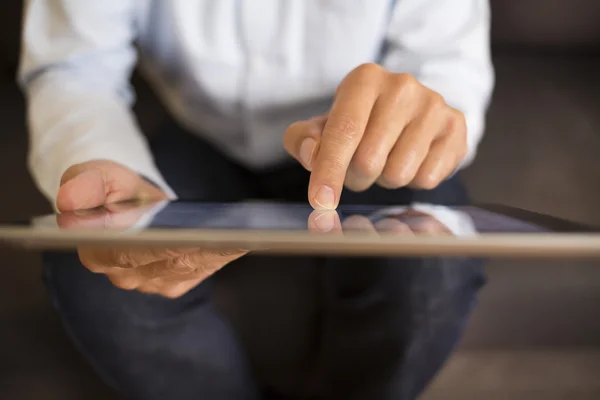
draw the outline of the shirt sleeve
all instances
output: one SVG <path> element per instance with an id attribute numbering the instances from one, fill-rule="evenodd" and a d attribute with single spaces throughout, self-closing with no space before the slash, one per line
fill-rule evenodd
<path id="1" fill-rule="evenodd" d="M 382 65 L 390 71 L 411 73 L 424 85 L 441 94 L 449 105 L 463 112 L 467 120 L 468 153 L 461 166 L 466 166 L 472 162 L 485 128 L 485 117 L 494 83 L 494 73 L 490 53 L 490 8 L 487 0 L 397 0 L 392 13 L 390 26 L 387 35 L 387 48 L 383 56 Z"/>
<path id="2" fill-rule="evenodd" d="M 97 159 L 114 161 L 136 171 L 157 184 L 171 197 L 175 196 L 156 167 L 145 138 L 141 133 L 131 110 L 134 97 L 129 80 L 136 61 L 135 47 L 137 0 L 107 0 L 97 1 L 65 0 L 25 0 L 21 57 L 18 80 L 25 93 L 28 107 L 27 118 L 30 142 L 28 164 L 35 181 L 42 193 L 54 204 L 58 191 L 61 177 L 65 170 L 75 164 Z"/>

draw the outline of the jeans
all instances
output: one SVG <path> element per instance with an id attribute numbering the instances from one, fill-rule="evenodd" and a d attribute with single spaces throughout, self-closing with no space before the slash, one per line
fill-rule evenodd
<path id="1" fill-rule="evenodd" d="M 148 400 L 224 399 L 414 399 L 420 394 L 443 364 L 460 338 L 484 278 L 480 260 L 457 258 L 414 258 L 247 256 L 234 262 L 180 298 L 173 300 L 114 287 L 105 276 L 91 273 L 81 265 L 75 253 L 44 253 L 44 277 L 54 303 L 72 340 L 102 378 L 128 398 Z M 221 202 L 257 199 L 305 202 L 309 174 L 294 164 L 262 171 L 249 171 L 229 160 L 209 145 L 175 127 L 150 142 L 159 169 L 182 199 Z M 453 177 L 433 191 L 371 189 L 363 193 L 343 192 L 342 202 L 350 204 L 405 204 L 415 201 L 442 204 L 467 203 L 467 197 L 458 177 Z"/>

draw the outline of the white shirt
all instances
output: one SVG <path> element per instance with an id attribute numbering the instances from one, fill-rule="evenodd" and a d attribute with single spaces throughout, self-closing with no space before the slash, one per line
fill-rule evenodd
<path id="1" fill-rule="evenodd" d="M 62 173 L 73 164 L 95 159 L 113 160 L 143 174 L 175 196 L 155 166 L 151 153 L 130 109 L 134 97 L 128 80 L 139 56 L 140 65 L 168 109 L 185 128 L 211 142 L 248 168 L 259 168 L 283 162 L 289 158 L 282 147 L 282 135 L 289 124 L 327 111 L 335 88 L 349 71 L 365 62 L 378 62 L 390 71 L 413 73 L 423 84 L 443 95 L 447 103 L 462 111 L 467 118 L 469 151 L 464 166 L 473 159 L 484 128 L 484 116 L 493 85 L 493 75 L 489 46 L 490 14 L 488 0 L 100 0 L 26 0 L 23 42 L 19 78 L 27 96 L 30 139 L 29 165 L 37 185 L 52 202 L 56 198 Z"/>

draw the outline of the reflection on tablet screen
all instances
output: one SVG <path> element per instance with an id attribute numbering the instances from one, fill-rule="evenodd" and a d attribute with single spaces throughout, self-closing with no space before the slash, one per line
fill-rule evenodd
<path id="1" fill-rule="evenodd" d="M 311 221 L 318 217 L 309 205 L 299 204 L 254 202 L 226 203 L 220 204 L 176 201 L 146 205 L 122 204 L 84 212 L 70 213 L 38 219 L 36 225 L 54 226 L 58 225 L 63 229 L 114 229 L 143 228 L 246 230 L 269 230 L 290 231 L 307 230 Z M 599 231 L 590 227 L 543 215 L 506 207 L 490 206 L 455 206 L 451 207 L 431 204 L 416 203 L 402 206 L 340 206 L 335 217 L 344 231 L 360 231 L 373 229 L 379 232 L 399 230 L 414 234 L 467 236 L 489 233 L 589 232 Z"/>

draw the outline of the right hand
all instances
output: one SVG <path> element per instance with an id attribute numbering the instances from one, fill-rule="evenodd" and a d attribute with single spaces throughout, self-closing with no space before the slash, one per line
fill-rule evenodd
<path id="1" fill-rule="evenodd" d="M 236 249 L 221 251 L 211 251 L 195 249 L 139 248 L 79 248 L 78 253 L 82 264 L 92 272 L 105 274 L 112 283 L 119 288 L 161 295 L 170 298 L 177 298 L 186 293 L 215 272 L 232 261 L 244 255 L 245 251 Z M 121 229 L 133 226 L 148 208 L 118 203 L 129 200 L 160 201 L 168 198 L 165 193 L 142 178 L 135 172 L 119 164 L 110 161 L 98 160 L 75 165 L 68 169 L 63 175 L 57 201 L 57 207 L 61 213 L 58 217 L 59 227 L 67 229 L 80 228 Z M 92 212 L 74 213 L 72 212 L 86 210 L 103 206 L 102 210 Z"/>

